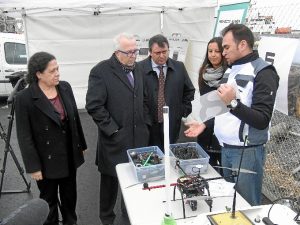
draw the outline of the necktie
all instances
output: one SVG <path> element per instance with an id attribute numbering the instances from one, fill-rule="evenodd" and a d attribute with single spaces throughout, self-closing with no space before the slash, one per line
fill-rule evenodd
<path id="1" fill-rule="evenodd" d="M 159 68 L 160 71 L 158 79 L 158 84 L 159 82 L 158 89 L 158 122 L 161 123 L 163 122 L 163 106 L 165 105 L 164 90 L 165 84 L 165 80 L 164 75 L 163 68 L 161 65 Z"/>
<path id="2" fill-rule="evenodd" d="M 130 72 L 128 74 L 127 72 L 127 77 L 132 87 L 134 87 L 134 79 Z"/>

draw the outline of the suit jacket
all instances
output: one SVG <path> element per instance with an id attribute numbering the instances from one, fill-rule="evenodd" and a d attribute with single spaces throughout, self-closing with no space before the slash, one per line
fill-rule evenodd
<path id="1" fill-rule="evenodd" d="M 73 164 L 76 169 L 84 162 L 83 151 L 87 148 L 77 108 L 76 104 L 70 84 L 62 80 L 57 86 L 58 92 L 61 98 L 67 118 L 64 126 L 61 121 L 59 113 L 56 112 L 53 106 L 35 82 L 19 93 L 16 98 L 16 120 L 17 136 L 25 167 L 28 173 L 36 172 L 41 170 L 45 178 L 61 178 L 69 175 L 69 163 Z"/>
<path id="2" fill-rule="evenodd" d="M 98 142 L 96 163 L 100 172 L 116 177 L 115 166 L 120 163 L 128 162 L 127 150 L 139 147 L 147 146 L 149 137 L 149 133 L 147 123 L 150 127 L 151 122 L 147 110 L 145 102 L 143 83 L 143 77 L 138 67 L 133 70 L 134 80 L 134 89 L 131 85 L 125 73 L 113 55 L 110 59 L 102 61 L 93 68 L 90 73 L 87 93 L 86 98 L 86 108 L 88 112 L 92 117 L 98 128 Z"/>
<path id="3" fill-rule="evenodd" d="M 176 142 L 178 138 L 181 124 L 182 117 L 186 117 L 191 113 L 192 109 L 191 102 L 194 98 L 195 89 L 189 77 L 185 67 L 183 63 L 169 58 L 167 61 L 167 65 L 168 67 L 165 82 L 165 101 L 167 106 L 169 106 L 170 143 Z M 157 123 L 157 109 L 158 87 L 158 80 L 157 73 L 153 70 L 151 61 L 151 57 L 148 58 L 140 62 L 139 63 L 143 70 L 147 95 L 151 118 L 154 123 Z"/>

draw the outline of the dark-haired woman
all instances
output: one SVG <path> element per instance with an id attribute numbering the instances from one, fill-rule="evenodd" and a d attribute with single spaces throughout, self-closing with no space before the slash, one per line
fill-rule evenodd
<path id="1" fill-rule="evenodd" d="M 223 50 L 222 45 L 222 37 L 216 37 L 211 39 L 208 43 L 205 58 L 199 72 L 199 78 L 198 80 L 200 95 L 206 94 L 218 88 L 220 84 L 219 83 L 222 78 L 224 73 L 226 69 L 226 64 L 223 58 L 222 53 Z M 201 131 L 199 136 L 197 137 L 197 141 L 205 151 L 209 154 L 210 158 L 210 164 L 213 166 L 219 166 L 221 161 L 221 148 L 217 139 L 214 133 L 214 119 L 210 119 L 204 123 L 202 123 L 200 127 Z M 189 137 L 189 129 L 184 133 Z M 222 170 L 218 171 L 222 174 Z"/>
<path id="2" fill-rule="evenodd" d="M 76 104 L 70 84 L 64 81 L 59 81 L 59 67 L 54 56 L 45 52 L 38 52 L 31 57 L 28 64 L 28 71 L 27 80 L 29 87 L 21 91 L 16 98 L 16 118 L 17 136 L 26 170 L 37 183 L 40 193 L 40 198 L 44 199 L 49 205 L 50 211 L 47 219 L 44 224 L 47 225 L 59 225 L 58 214 L 58 193 L 61 204 L 60 211 L 65 225 L 73 225 L 77 223 L 77 216 L 75 211 L 77 198 L 76 181 L 76 170 L 84 161 L 83 153 L 87 148 Z"/>
<path id="3" fill-rule="evenodd" d="M 208 42 L 206 54 L 205 58 L 199 72 L 199 79 L 198 79 L 200 95 L 206 94 L 211 91 L 216 90 L 220 85 L 219 83 L 222 78 L 224 73 L 226 69 L 226 64 L 224 59 L 223 61 L 222 50 L 223 52 L 222 43 L 222 37 L 215 37 Z M 221 148 L 217 139 L 214 133 L 214 119 L 210 119 L 204 123 L 206 127 L 202 134 L 197 137 L 197 141 L 210 156 L 210 164 L 213 166 L 219 166 L 221 162 Z M 222 171 L 220 168 L 219 171 L 222 175 Z"/>

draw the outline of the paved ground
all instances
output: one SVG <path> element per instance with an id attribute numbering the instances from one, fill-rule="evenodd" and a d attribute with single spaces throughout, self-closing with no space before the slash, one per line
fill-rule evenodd
<path id="1" fill-rule="evenodd" d="M 101 223 L 98 216 L 99 214 L 99 174 L 94 163 L 95 159 L 95 155 L 97 132 L 96 126 L 89 115 L 85 111 L 80 111 L 80 115 L 87 142 L 89 150 L 86 154 L 85 157 L 86 162 L 79 168 L 77 177 L 78 181 L 78 200 L 77 204 L 78 220 L 78 225 L 100 225 Z M 3 218 L 30 199 L 38 197 L 39 193 L 35 182 L 31 182 L 31 193 L 11 194 L 2 194 L 0 201 L 0 218 Z M 8 154 L 8 158 L 6 168 L 4 175 L 3 190 L 13 190 L 18 189 L 25 190 L 26 186 L 21 177 L 10 154 Z M 11 145 L 18 160 L 18 161 L 22 166 L 24 168 L 16 138 L 15 125 L 14 121 L 11 140 Z M 0 109 L 0 121 L 6 133 L 7 131 L 8 121 L 7 116 L 11 111 L 6 107 Z M 121 218 L 119 198 L 115 209 L 117 216 L 114 225 L 129 225 L 129 222 Z M 3 140 L 0 140 L 0 169 L 2 169 L 5 144 Z M 26 176 L 28 181 L 30 181 L 30 177 Z M 2 106 L 6 102 L 2 100 Z"/>

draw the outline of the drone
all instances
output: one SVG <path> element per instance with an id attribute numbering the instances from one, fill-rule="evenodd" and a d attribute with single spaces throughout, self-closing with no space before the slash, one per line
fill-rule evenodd
<path id="1" fill-rule="evenodd" d="M 187 218 L 186 214 L 185 203 L 189 205 L 192 211 L 197 211 L 197 200 L 191 198 L 200 196 L 205 198 L 203 199 L 209 207 L 210 212 L 212 211 L 213 199 L 210 194 L 209 185 L 208 181 L 222 179 L 226 178 L 221 176 L 212 178 L 203 178 L 200 174 L 200 169 L 198 168 L 197 174 L 192 175 L 188 175 L 180 165 L 180 161 L 176 159 L 176 166 L 182 171 L 183 175 L 177 179 L 177 183 L 172 183 L 169 185 L 174 187 L 173 196 L 173 201 L 176 201 L 176 188 L 179 190 L 181 197 L 183 213 L 183 218 L 185 219 Z M 149 190 L 158 188 L 162 188 L 166 187 L 165 185 L 149 186 L 148 187 L 148 183 L 143 183 L 143 190 Z M 232 174 L 228 177 L 238 177 L 237 169 L 225 167 L 218 166 L 219 168 L 223 168 L 232 170 Z M 256 174 L 256 172 L 244 169 L 240 169 L 240 172 L 245 173 L 249 173 Z"/>
<path id="2" fill-rule="evenodd" d="M 186 217 L 185 202 L 189 205 L 193 212 L 197 210 L 197 200 L 191 199 L 191 198 L 200 196 L 205 197 L 204 200 L 209 207 L 211 213 L 212 209 L 212 205 L 213 201 L 211 195 L 210 197 L 210 193 L 208 181 L 213 180 L 222 179 L 225 177 L 220 177 L 210 178 L 206 179 L 201 176 L 200 175 L 200 169 L 198 170 L 198 174 L 194 175 L 188 175 L 180 165 L 180 161 L 178 159 L 176 162 L 176 166 L 182 171 L 184 175 L 178 178 L 176 183 L 169 184 L 171 185 L 169 186 L 174 186 L 173 197 L 173 201 L 176 201 L 176 188 L 178 189 L 181 195 L 182 206 L 183 212 L 183 219 L 188 218 Z M 164 185 L 150 186 L 149 188 L 148 183 L 144 183 L 143 186 L 143 190 L 149 190 L 158 188 L 162 188 L 167 187 Z M 237 175 L 233 175 L 231 176 L 235 176 Z M 207 196 L 206 194 L 207 191 Z"/>
<path id="3" fill-rule="evenodd" d="M 182 205 L 183 209 L 183 214 L 184 220 L 186 217 L 184 202 L 184 199 L 193 198 L 193 197 L 202 196 L 207 197 L 203 199 L 209 207 L 210 213 L 212 210 L 213 199 L 210 195 L 210 193 L 208 181 L 222 179 L 226 178 L 221 176 L 220 177 L 208 178 L 206 179 L 201 176 L 200 175 L 200 170 L 198 167 L 198 174 L 194 175 L 188 175 L 180 165 L 180 161 L 178 159 L 176 162 L 176 167 L 177 167 L 181 170 L 184 175 L 178 178 L 177 181 L 176 185 L 174 188 L 173 197 L 173 201 L 175 201 L 175 188 L 177 187 L 178 189 L 181 194 Z M 192 211 L 196 211 L 197 209 L 197 201 L 195 200 L 187 200 L 187 204 L 191 207 Z M 238 176 L 238 173 L 237 169 L 227 167 L 215 166 L 217 167 L 232 170 L 232 174 L 229 177 L 233 178 Z M 240 172 L 245 173 L 255 174 L 257 173 L 246 169 L 244 169 L 240 168 Z M 205 191 L 206 189 L 207 194 L 206 196 Z"/>
<path id="4" fill-rule="evenodd" d="M 176 187 L 179 191 L 181 195 L 182 206 L 183 212 L 183 217 L 185 220 L 186 216 L 184 200 L 185 199 L 187 199 L 199 196 L 206 196 L 204 200 L 209 207 L 210 212 L 212 211 L 212 207 L 213 201 L 210 195 L 210 193 L 208 181 L 213 180 L 219 179 L 223 179 L 223 177 L 210 178 L 206 179 L 201 176 L 200 175 L 200 168 L 198 174 L 194 175 L 188 175 L 183 169 L 180 165 L 180 161 L 178 159 L 176 162 L 176 166 L 185 174 L 177 179 L 177 183 L 175 187 L 174 188 L 173 197 L 173 201 L 175 201 L 175 191 Z M 196 211 L 197 209 L 197 200 L 187 200 L 186 203 L 191 207 L 192 211 Z M 208 195 L 204 194 L 206 189 L 207 194 Z"/>

